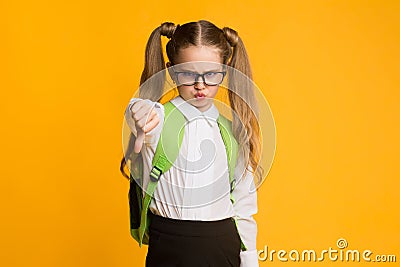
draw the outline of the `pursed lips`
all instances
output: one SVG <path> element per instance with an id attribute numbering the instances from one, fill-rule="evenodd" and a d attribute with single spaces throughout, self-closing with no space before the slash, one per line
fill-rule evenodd
<path id="1" fill-rule="evenodd" d="M 196 98 L 201 97 L 205 97 L 205 94 L 203 93 L 199 93 L 201 92 L 195 94 L 195 96 Z"/>

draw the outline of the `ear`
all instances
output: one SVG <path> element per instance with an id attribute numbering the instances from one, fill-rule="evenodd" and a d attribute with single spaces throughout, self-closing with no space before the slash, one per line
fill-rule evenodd
<path id="1" fill-rule="evenodd" d="M 171 67 L 172 65 L 169 61 L 168 63 L 167 61 L 166 66 L 168 70 L 168 72 L 173 82 L 176 83 L 175 80 L 175 75 Z"/>

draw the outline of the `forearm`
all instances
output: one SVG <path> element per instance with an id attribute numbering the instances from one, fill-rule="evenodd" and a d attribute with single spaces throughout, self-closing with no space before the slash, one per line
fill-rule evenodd
<path id="1" fill-rule="evenodd" d="M 247 250 L 240 252 L 241 263 L 241 267 L 255 267 L 259 266 L 258 263 L 258 256 L 256 246 L 257 226 L 256 222 L 252 216 L 246 218 L 242 217 L 238 217 L 237 220 L 238 228 L 241 238 L 247 249 Z"/>
<path id="2" fill-rule="evenodd" d="M 257 231 L 257 224 L 253 216 L 258 211 L 257 202 L 257 192 L 254 187 L 253 174 L 247 170 L 244 170 L 245 175 L 243 177 L 239 174 L 242 174 L 244 169 L 239 159 L 236 171 L 235 169 L 236 178 L 238 182 L 233 192 L 233 196 L 235 200 L 234 204 L 235 216 L 236 217 L 239 234 L 247 250 L 241 251 L 240 255 L 241 261 L 241 267 L 258 267 L 258 257 L 256 245 Z"/>

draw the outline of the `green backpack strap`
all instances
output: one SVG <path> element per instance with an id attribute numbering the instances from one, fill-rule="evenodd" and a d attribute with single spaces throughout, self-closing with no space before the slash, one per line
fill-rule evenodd
<path id="1" fill-rule="evenodd" d="M 238 144 L 236 140 L 233 135 L 232 128 L 232 123 L 228 119 L 221 115 L 220 115 L 217 120 L 220 130 L 222 139 L 225 145 L 228 162 L 229 173 L 231 198 L 233 204 L 234 200 L 232 195 L 236 182 L 234 175 L 235 168 L 238 154 Z"/>
<path id="2" fill-rule="evenodd" d="M 150 174 L 150 178 L 154 181 L 158 180 L 162 173 L 163 173 L 170 169 L 177 158 L 179 153 L 183 138 L 184 134 L 184 128 L 186 121 L 185 117 L 183 115 L 171 102 L 164 103 L 164 126 L 153 159 L 152 163 L 153 167 Z M 178 137 L 178 140 L 175 139 Z"/>
<path id="3" fill-rule="evenodd" d="M 228 162 L 229 173 L 230 185 L 230 199 L 233 205 L 235 200 L 232 194 L 236 184 L 236 180 L 234 174 L 236 163 L 238 155 L 238 144 L 233 134 L 232 127 L 232 122 L 223 116 L 221 115 L 217 119 L 220 130 L 222 139 L 225 145 Z M 241 249 L 244 251 L 248 250 L 240 236 L 241 244 Z M 235 225 L 239 234 L 238 226 L 236 217 L 234 219 Z"/>
<path id="4" fill-rule="evenodd" d="M 159 179 L 162 174 L 171 168 L 177 157 L 182 143 L 184 132 L 184 127 L 186 120 L 182 113 L 170 102 L 164 103 L 164 123 L 153 159 L 152 164 L 152 169 L 150 173 L 150 179 L 147 187 L 145 196 L 143 201 L 141 219 L 139 230 L 139 238 L 141 241 L 148 240 L 148 232 L 147 230 L 149 225 L 148 214 L 148 210 L 151 200 Z M 174 138 L 178 138 L 178 140 L 170 140 Z M 140 246 L 141 242 L 139 242 Z"/>

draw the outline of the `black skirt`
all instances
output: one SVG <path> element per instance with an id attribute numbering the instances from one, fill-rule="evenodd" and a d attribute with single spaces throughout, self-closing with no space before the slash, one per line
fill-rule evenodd
<path id="1" fill-rule="evenodd" d="M 204 221 L 178 220 L 155 215 L 149 211 L 151 215 L 151 222 L 149 228 L 149 241 L 148 252 L 146 258 L 146 267 L 222 267 L 240 266 L 240 238 L 236 228 L 234 220 L 231 218 L 215 221 Z"/>

